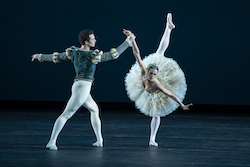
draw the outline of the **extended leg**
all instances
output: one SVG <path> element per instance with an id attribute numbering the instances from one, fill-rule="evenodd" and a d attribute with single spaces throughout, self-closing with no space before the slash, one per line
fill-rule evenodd
<path id="1" fill-rule="evenodd" d="M 101 121 L 99 115 L 99 109 L 96 103 L 93 99 L 91 95 L 90 94 L 84 104 L 85 107 L 89 110 L 91 115 L 90 116 L 91 124 L 93 129 L 96 136 L 96 140 L 97 140 L 94 144 L 93 142 L 93 146 L 102 147 L 103 147 L 103 140 L 101 130 Z"/>
<path id="2" fill-rule="evenodd" d="M 158 143 L 155 142 L 157 132 L 159 128 L 160 124 L 160 117 L 153 117 L 151 121 L 150 127 L 151 127 L 150 141 L 149 144 L 151 146 L 156 146 L 157 148 L 158 144 Z"/>
<path id="3" fill-rule="evenodd" d="M 90 92 L 91 86 L 91 82 L 85 81 L 78 81 L 74 83 L 72 87 L 72 94 L 62 114 L 59 116 L 55 122 L 50 139 L 46 147 L 47 148 L 51 150 L 57 150 L 56 142 L 59 134 L 64 126 L 68 119 L 72 117 L 79 108 L 80 108 L 87 98 Z"/>
<path id="4" fill-rule="evenodd" d="M 156 52 L 158 54 L 164 54 L 168 47 L 170 42 L 170 37 L 172 29 L 176 28 L 175 27 L 175 26 L 172 21 L 172 15 L 173 14 L 169 13 L 168 12 L 167 19 L 165 30 L 161 39 L 160 43 Z"/>

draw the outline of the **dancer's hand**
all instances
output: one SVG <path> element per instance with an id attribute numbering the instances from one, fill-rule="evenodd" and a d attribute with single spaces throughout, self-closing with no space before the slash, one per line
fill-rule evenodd
<path id="1" fill-rule="evenodd" d="M 125 29 L 123 29 L 123 33 L 127 36 L 131 35 L 133 33 L 129 30 Z"/>
<path id="2" fill-rule="evenodd" d="M 189 104 L 181 106 L 183 110 L 189 110 L 189 107 L 193 105 L 194 104 L 190 103 Z"/>
<path id="3" fill-rule="evenodd" d="M 40 54 L 34 54 L 30 57 L 32 57 L 31 61 L 33 61 L 37 59 L 38 60 Z"/>
<path id="4" fill-rule="evenodd" d="M 135 41 L 136 36 L 129 30 L 123 29 L 123 32 L 131 42 Z"/>

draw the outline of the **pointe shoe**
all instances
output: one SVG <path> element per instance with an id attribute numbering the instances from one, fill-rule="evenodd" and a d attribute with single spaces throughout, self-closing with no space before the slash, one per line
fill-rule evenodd
<path id="1" fill-rule="evenodd" d="M 170 29 L 174 29 L 175 27 L 175 26 L 172 20 L 172 15 L 173 14 L 169 13 L 167 15 L 167 20 L 168 26 Z"/>
<path id="2" fill-rule="evenodd" d="M 103 143 L 101 142 L 96 142 L 91 145 L 98 147 L 103 147 Z"/>
<path id="3" fill-rule="evenodd" d="M 154 141 L 150 141 L 149 143 L 149 147 L 150 146 L 158 147 L 158 143 L 157 143 Z"/>
<path id="4" fill-rule="evenodd" d="M 46 146 L 46 148 L 52 151 L 54 151 L 58 150 L 58 148 L 55 144 L 51 143 L 48 143 Z"/>

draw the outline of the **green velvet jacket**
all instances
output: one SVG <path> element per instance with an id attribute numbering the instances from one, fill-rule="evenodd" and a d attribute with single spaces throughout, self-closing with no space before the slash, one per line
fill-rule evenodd
<path id="1" fill-rule="evenodd" d="M 101 50 L 101 54 L 94 54 L 94 52 L 98 53 L 100 51 L 96 50 L 88 50 L 90 51 L 80 49 L 80 48 L 73 46 L 69 48 L 67 48 L 65 52 L 60 53 L 56 52 L 52 54 L 40 54 L 40 56 L 38 59 L 40 62 L 47 61 L 58 63 L 63 60 L 71 60 L 74 66 L 76 75 L 75 80 L 88 80 L 92 82 L 93 81 L 97 63 L 113 60 L 118 58 L 130 45 L 129 41 L 125 40 L 123 43 L 116 48 L 112 48 L 109 52 L 104 52 L 104 54 Z"/>
<path id="2" fill-rule="evenodd" d="M 96 68 L 96 64 L 93 63 L 92 60 L 93 59 L 95 55 L 92 53 L 94 52 L 93 50 L 87 51 L 81 50 L 78 48 L 71 47 L 71 50 L 68 52 L 70 52 L 71 60 L 74 66 L 76 75 L 75 79 L 80 79 L 93 80 Z"/>

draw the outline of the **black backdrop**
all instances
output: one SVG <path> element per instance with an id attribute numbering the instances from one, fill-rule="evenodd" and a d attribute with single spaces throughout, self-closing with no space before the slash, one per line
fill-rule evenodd
<path id="1" fill-rule="evenodd" d="M 168 11 L 173 12 L 173 18 L 176 28 L 173 32 L 170 47 L 166 53 L 169 57 L 173 57 L 180 65 L 186 74 L 188 86 L 188 90 L 185 102 L 191 102 L 198 104 L 243 105 L 249 105 L 249 71 L 250 50 L 249 45 L 249 36 L 250 0 L 211 0 L 207 1 L 197 0 L 140 0 L 136 1 L 128 0 L 124 1 L 112 0 L 100 1 L 102 0 L 85 1 L 29 0 L 25 1 L 15 0 L 1 0 L 0 4 L 1 36 L 1 52 L 0 71 L 1 75 L 0 90 L 0 100 L 45 101 L 66 101 L 70 94 L 70 88 L 75 74 L 71 62 L 56 64 L 45 62 L 31 62 L 30 58 L 33 53 L 52 53 L 56 51 L 62 52 L 71 45 L 79 46 L 77 36 L 81 29 L 94 29 L 98 41 L 97 47 L 102 50 L 107 51 L 112 47 L 119 45 L 125 38 L 122 32 L 122 28 L 128 28 L 135 32 L 143 56 L 155 51 L 165 25 L 165 16 Z M 131 50 L 127 50 L 118 60 L 98 65 L 92 93 L 97 102 L 129 102 L 124 87 L 124 78 L 134 61 Z"/>

